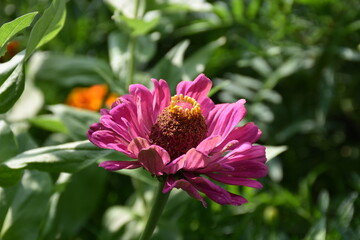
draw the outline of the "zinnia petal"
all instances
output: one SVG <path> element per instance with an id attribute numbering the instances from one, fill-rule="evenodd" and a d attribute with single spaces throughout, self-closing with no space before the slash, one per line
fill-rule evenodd
<path id="1" fill-rule="evenodd" d="M 122 169 L 132 169 L 141 167 L 141 164 L 137 161 L 105 161 L 101 163 L 100 162 L 99 167 L 103 167 L 105 169 L 109 171 L 114 171 Z"/>
<path id="2" fill-rule="evenodd" d="M 163 193 L 169 192 L 172 188 L 180 188 L 187 192 L 189 195 L 190 196 L 201 201 L 204 207 L 208 207 L 206 203 L 199 193 L 194 187 L 193 185 L 186 180 L 184 179 L 180 179 L 176 180 L 173 176 L 169 176 L 167 179 L 163 189 Z"/>
<path id="3" fill-rule="evenodd" d="M 224 137 L 228 135 L 237 124 L 242 120 L 246 113 L 246 110 L 244 106 L 245 100 L 241 99 L 235 103 L 229 104 L 218 104 L 211 110 L 207 119 L 208 131 L 208 136 L 215 136 L 219 135 Z"/>
<path id="4" fill-rule="evenodd" d="M 166 81 L 162 80 L 157 81 L 156 79 L 151 79 L 154 85 L 154 89 L 152 93 L 153 95 L 153 103 L 152 101 L 153 109 L 153 114 L 156 116 L 158 116 L 162 111 L 165 107 L 169 106 L 170 100 L 170 90 Z"/>
<path id="5" fill-rule="evenodd" d="M 233 194 L 230 193 L 224 189 L 207 179 L 202 177 L 194 176 L 190 174 L 186 174 L 185 176 L 190 183 L 197 189 L 202 192 L 208 197 L 214 201 L 218 203 L 223 205 L 225 204 L 240 205 L 247 202 L 248 201 L 244 198 L 240 196 Z"/>
<path id="6" fill-rule="evenodd" d="M 154 145 L 140 151 L 138 155 L 138 160 L 144 168 L 148 170 L 151 173 L 158 176 L 163 175 L 164 166 L 168 163 L 170 162 L 170 157 L 166 150 L 158 146 Z"/>
<path id="7" fill-rule="evenodd" d="M 153 113 L 152 103 L 153 101 L 153 96 L 149 89 L 148 89 L 144 86 L 140 84 L 134 84 L 129 86 L 129 91 L 132 96 L 137 106 L 137 116 L 139 123 L 141 122 L 146 128 L 147 132 L 150 132 L 150 130 L 152 126 L 155 122 L 156 118 Z"/>

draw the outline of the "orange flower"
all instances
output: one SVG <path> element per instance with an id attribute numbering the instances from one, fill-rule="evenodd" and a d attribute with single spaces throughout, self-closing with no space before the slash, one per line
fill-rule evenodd
<path id="1" fill-rule="evenodd" d="M 114 93 L 110 93 L 106 100 L 105 101 L 105 105 L 107 108 L 111 108 L 112 104 L 116 101 L 117 98 L 120 97 L 118 94 Z"/>
<path id="2" fill-rule="evenodd" d="M 20 42 L 18 41 L 12 41 L 8 43 L 7 48 L 7 52 L 2 56 L 0 56 L 0 63 L 6 62 L 8 61 L 19 52 L 20 52 Z"/>
<path id="3" fill-rule="evenodd" d="M 106 95 L 108 91 L 108 87 L 106 85 L 100 84 L 99 85 L 95 85 L 90 87 L 82 87 L 74 88 L 70 93 L 68 96 L 66 103 L 71 106 L 75 107 L 94 111 L 98 111 L 102 106 L 103 104 L 103 100 Z"/>
<path id="4" fill-rule="evenodd" d="M 97 84 L 99 85 L 94 85 L 90 87 L 79 87 L 72 90 L 68 96 L 66 103 L 68 105 L 79 108 L 94 111 L 99 111 L 104 104 L 107 108 L 111 108 L 112 103 L 115 102 L 119 95 L 115 93 L 110 93 L 107 97 L 108 91 L 108 87 L 103 84 Z"/>

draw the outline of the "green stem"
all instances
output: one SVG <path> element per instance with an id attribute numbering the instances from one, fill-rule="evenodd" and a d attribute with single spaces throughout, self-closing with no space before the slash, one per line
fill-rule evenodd
<path id="1" fill-rule="evenodd" d="M 129 41 L 129 47 L 128 45 L 129 51 L 129 69 L 127 78 L 127 82 L 125 88 L 125 89 L 134 82 L 135 67 L 136 63 L 135 61 L 136 55 L 135 57 L 136 41 L 136 36 L 134 36 L 131 33 Z M 135 0 L 134 11 L 134 19 L 136 19 L 138 18 L 138 14 L 140 2 L 140 0 Z"/>
<path id="2" fill-rule="evenodd" d="M 153 207 L 152 208 L 144 230 L 140 238 L 140 240 L 146 240 L 150 239 L 165 206 L 167 201 L 170 194 L 170 192 L 164 194 L 162 191 L 164 184 L 164 182 L 160 182 L 157 191 L 156 195 L 154 197 Z"/>
<path id="3" fill-rule="evenodd" d="M 136 37 L 131 35 L 129 41 L 129 65 L 127 81 L 125 88 L 126 90 L 130 84 L 131 85 L 134 81 L 135 67 L 135 55 L 136 41 Z"/>

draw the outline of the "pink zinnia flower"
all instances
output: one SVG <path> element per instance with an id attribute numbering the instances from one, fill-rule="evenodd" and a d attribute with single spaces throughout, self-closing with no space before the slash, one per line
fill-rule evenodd
<path id="1" fill-rule="evenodd" d="M 239 185 L 257 188 L 261 188 L 262 184 L 253 179 L 264 177 L 267 173 L 265 150 L 263 146 L 253 144 L 259 139 L 261 132 L 253 122 L 240 127 L 235 127 L 244 117 L 246 113 L 244 98 L 235 103 L 215 104 L 207 95 L 213 84 L 204 74 L 200 74 L 194 81 L 183 81 L 178 84 L 176 89 L 177 95 L 171 97 L 169 88 L 166 81 L 152 79 L 154 86 L 153 92 L 139 84 L 134 84 L 129 87 L 130 94 L 119 97 L 110 110 L 102 109 L 100 123 L 93 124 L 88 131 L 88 137 L 91 142 L 101 148 L 113 149 L 123 153 L 136 160 L 132 161 L 103 161 L 100 166 L 110 171 L 143 167 L 156 177 L 162 177 L 165 182 L 163 193 L 169 192 L 173 188 L 180 188 L 187 192 L 190 196 L 199 200 L 206 206 L 205 202 L 199 192 L 203 193 L 212 200 L 220 204 L 240 205 L 247 202 L 243 197 L 229 192 L 210 180 L 232 185 Z"/>

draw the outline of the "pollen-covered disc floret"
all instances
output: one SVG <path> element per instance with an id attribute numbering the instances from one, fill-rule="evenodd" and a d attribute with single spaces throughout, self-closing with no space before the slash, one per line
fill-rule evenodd
<path id="1" fill-rule="evenodd" d="M 172 97 L 171 100 L 170 105 L 164 109 L 157 119 L 151 130 L 150 136 L 149 136 L 151 143 L 163 147 L 169 154 L 172 160 L 184 154 L 190 149 L 197 146 L 202 140 L 206 138 L 207 131 L 207 127 L 204 116 L 202 114 L 200 104 L 193 98 L 180 94 Z"/>

